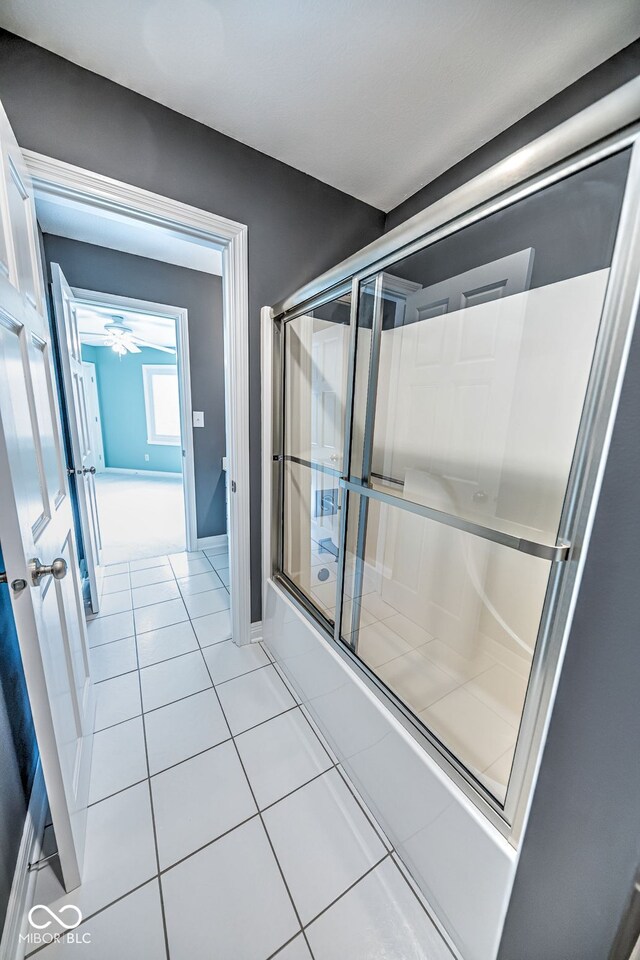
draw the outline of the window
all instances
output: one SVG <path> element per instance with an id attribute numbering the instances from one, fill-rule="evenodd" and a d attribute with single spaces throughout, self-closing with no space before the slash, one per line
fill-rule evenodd
<path id="1" fill-rule="evenodd" d="M 177 369 L 172 365 L 142 365 L 147 433 L 147 440 L 149 444 L 173 445 L 177 446 L 181 445 L 180 414 Z"/>

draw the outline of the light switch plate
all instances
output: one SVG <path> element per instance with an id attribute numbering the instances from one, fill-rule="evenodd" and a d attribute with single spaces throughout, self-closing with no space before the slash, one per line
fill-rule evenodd
<path id="1" fill-rule="evenodd" d="M 193 410 L 193 427 L 204 427 L 204 411 L 197 411 Z"/>

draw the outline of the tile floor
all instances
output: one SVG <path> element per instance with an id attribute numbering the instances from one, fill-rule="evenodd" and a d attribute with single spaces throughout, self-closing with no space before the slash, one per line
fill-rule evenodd
<path id="1" fill-rule="evenodd" d="M 108 564 L 132 560 L 139 557 L 172 553 L 183 550 L 186 543 L 182 476 L 178 474 L 173 477 L 148 476 L 108 471 L 99 474 L 95 477 L 98 512 L 103 542 L 103 563 Z"/>
<path id="2" fill-rule="evenodd" d="M 106 571 L 103 596 L 121 599 L 89 623 L 90 654 L 98 675 L 96 725 L 83 885 L 67 896 L 58 881 L 54 861 L 38 871 L 34 901 L 58 910 L 68 902 L 79 906 L 85 918 L 75 934 L 90 934 L 92 946 L 63 942 L 42 947 L 51 960 L 74 956 L 102 960 L 342 960 L 372 960 L 451 960 L 451 955 L 391 847 L 261 644 L 237 648 L 229 638 L 229 594 L 224 584 L 228 561 L 223 552 L 205 552 L 117 564 Z M 46 853 L 55 842 L 48 828 Z"/>

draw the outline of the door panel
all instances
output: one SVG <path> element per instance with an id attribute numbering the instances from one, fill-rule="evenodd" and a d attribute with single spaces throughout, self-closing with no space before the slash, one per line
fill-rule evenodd
<path id="1" fill-rule="evenodd" d="M 67 410 L 80 520 L 83 538 L 84 554 L 89 582 L 91 606 L 94 613 L 99 611 L 99 596 L 96 577 L 96 566 L 100 561 L 101 538 L 99 524 L 95 478 L 97 457 L 93 447 L 88 415 L 87 387 L 85 383 L 86 369 L 82 358 L 74 296 L 59 266 L 51 264 L 54 307 L 59 343 L 64 391 L 67 401 Z"/>
<path id="2" fill-rule="evenodd" d="M 0 210 L 9 271 L 6 277 L 0 269 L 0 538 L 24 670 L 65 887 L 70 891 L 81 883 L 94 716 L 86 631 L 72 515 L 53 372 L 49 326 L 45 316 L 34 209 L 28 174 L 6 117 L 0 107 L 0 152 L 2 156 Z M 63 561 L 56 569 L 57 579 L 46 569 L 57 557 Z M 41 562 L 40 576 L 33 576 L 37 557 Z"/>

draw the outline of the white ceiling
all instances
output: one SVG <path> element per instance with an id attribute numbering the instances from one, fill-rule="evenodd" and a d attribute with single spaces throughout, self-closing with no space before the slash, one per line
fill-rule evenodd
<path id="1" fill-rule="evenodd" d="M 37 218 L 43 232 L 101 246 L 215 275 L 222 275 L 222 253 L 209 245 L 201 243 L 195 238 L 187 238 L 160 225 L 135 222 L 130 218 L 61 197 L 40 196 L 36 190 L 36 206 Z"/>
<path id="2" fill-rule="evenodd" d="M 78 303 L 76 311 L 81 342 L 92 345 L 103 346 L 104 342 L 102 336 L 105 324 L 113 322 L 114 316 L 122 317 L 126 326 L 130 327 L 134 336 L 142 340 L 162 346 L 176 348 L 175 321 L 171 318 L 142 313 L 111 306 L 85 306 Z"/>
<path id="3" fill-rule="evenodd" d="M 389 209 L 640 35 L 639 0 L 241 0 L 36 0 L 2 0 L 0 25 L 73 61 L 229 135 L 380 208 Z"/>

